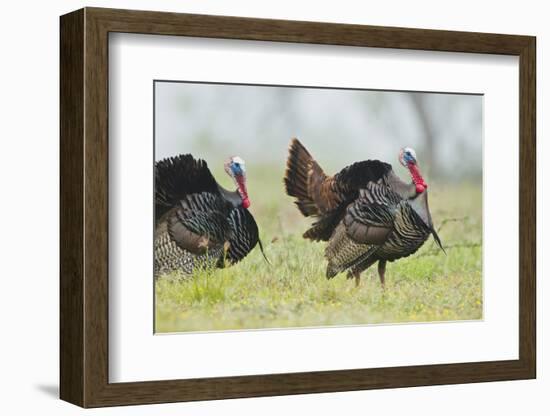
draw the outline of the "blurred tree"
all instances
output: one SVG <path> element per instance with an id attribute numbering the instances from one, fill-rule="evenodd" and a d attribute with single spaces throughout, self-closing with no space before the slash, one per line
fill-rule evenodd
<path id="1" fill-rule="evenodd" d="M 410 99 L 414 111 L 417 117 L 422 132 L 421 139 L 424 141 L 422 157 L 423 163 L 431 167 L 432 172 L 434 173 L 438 172 L 438 168 L 435 156 L 437 152 L 435 148 L 436 144 L 434 131 L 434 127 L 431 122 L 425 94 L 421 93 L 411 93 L 407 95 Z"/>

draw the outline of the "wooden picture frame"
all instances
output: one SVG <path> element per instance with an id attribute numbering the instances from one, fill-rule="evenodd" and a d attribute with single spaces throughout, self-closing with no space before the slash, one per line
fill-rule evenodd
<path id="1" fill-rule="evenodd" d="M 86 8 L 61 16 L 60 57 L 61 74 L 60 109 L 61 158 L 60 335 L 60 395 L 62 399 L 83 407 L 91 407 L 329 392 L 536 378 L 536 200 L 535 85 L 536 41 L 534 37 L 524 36 L 322 23 L 92 8 Z M 519 359 L 515 360 L 348 370 L 124 383 L 109 383 L 108 374 L 108 104 L 108 35 L 115 32 L 268 41 L 510 55 L 519 56 L 520 183 L 519 316 Z"/>

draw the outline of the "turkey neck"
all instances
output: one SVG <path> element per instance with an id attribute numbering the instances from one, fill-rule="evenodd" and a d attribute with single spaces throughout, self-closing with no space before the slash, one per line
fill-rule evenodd
<path id="1" fill-rule="evenodd" d="M 236 208 L 242 205 L 242 200 L 239 192 L 235 190 L 236 191 L 231 191 L 224 188 L 219 185 L 218 184 L 218 188 L 221 194 L 224 198 L 226 200 L 231 203 L 232 206 Z"/>
<path id="2" fill-rule="evenodd" d="M 241 206 L 246 208 L 245 203 L 243 197 L 243 193 L 241 188 L 237 182 L 237 189 L 233 191 L 226 189 L 218 184 L 218 189 L 224 199 L 231 203 L 232 206 L 236 208 Z M 246 197 L 246 201 L 248 201 L 248 207 L 250 204 L 246 190 L 246 183 L 244 189 L 244 194 Z"/>
<path id="3" fill-rule="evenodd" d="M 247 208 L 250 206 L 250 202 L 248 197 L 246 185 L 246 181 L 245 176 L 241 175 L 235 178 L 238 187 L 237 191 L 241 197 L 242 203 L 243 208 Z"/>
<path id="4" fill-rule="evenodd" d="M 410 163 L 407 165 L 412 178 L 413 183 L 415 184 L 416 192 L 419 194 L 423 192 L 427 187 L 427 185 L 422 176 L 419 170 L 417 165 L 413 163 Z"/>

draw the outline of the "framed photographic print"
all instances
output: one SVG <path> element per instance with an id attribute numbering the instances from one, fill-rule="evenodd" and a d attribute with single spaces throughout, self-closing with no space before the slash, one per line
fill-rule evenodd
<path id="1" fill-rule="evenodd" d="M 342 391 L 535 378 L 536 372 L 535 293 L 535 159 L 535 37 L 90 8 L 61 16 L 61 399 L 87 407 Z"/>

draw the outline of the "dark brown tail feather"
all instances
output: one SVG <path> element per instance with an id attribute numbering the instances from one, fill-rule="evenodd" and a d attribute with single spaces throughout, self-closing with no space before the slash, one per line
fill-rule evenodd
<path id="1" fill-rule="evenodd" d="M 289 152 L 284 180 L 286 191 L 288 195 L 296 198 L 295 204 L 297 205 L 301 213 L 305 216 L 318 215 L 319 211 L 312 197 L 309 193 L 308 183 L 312 165 L 316 163 L 305 147 L 294 137 L 289 146 Z"/>
<path id="2" fill-rule="evenodd" d="M 318 221 L 314 222 L 312 226 L 303 234 L 303 237 L 315 241 L 328 241 L 330 238 L 341 217 L 341 211 L 339 210 L 328 215 L 321 217 Z"/>

